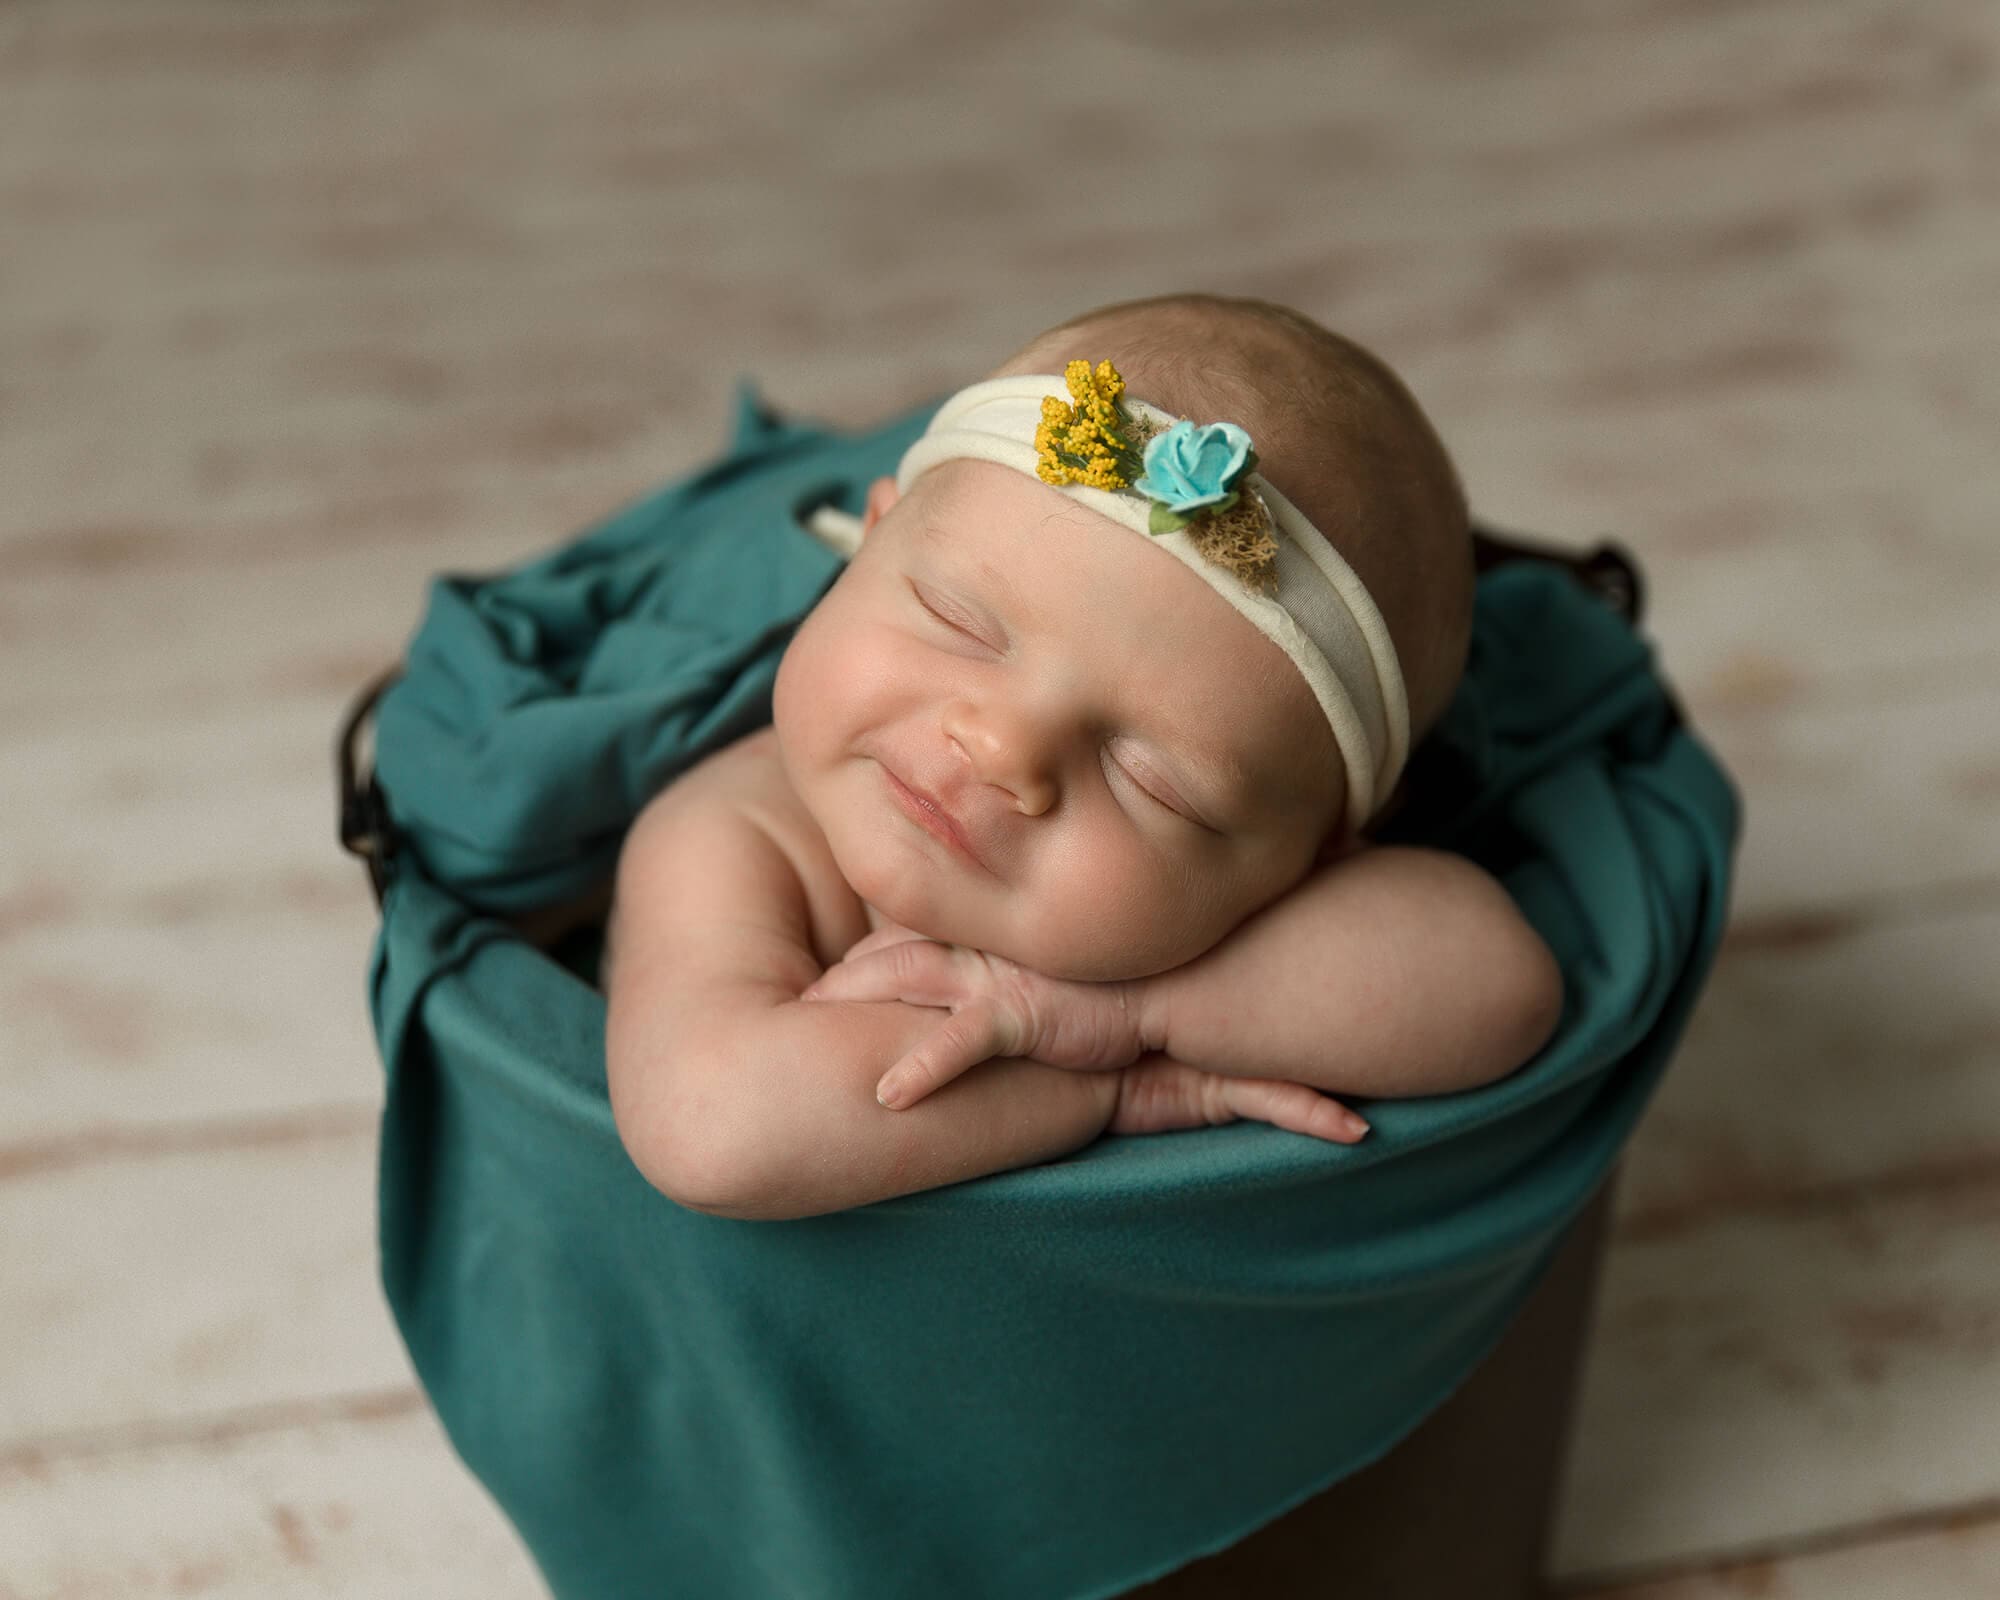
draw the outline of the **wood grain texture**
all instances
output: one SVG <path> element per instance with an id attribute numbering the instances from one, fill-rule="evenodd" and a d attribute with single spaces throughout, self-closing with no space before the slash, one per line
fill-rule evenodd
<path id="1" fill-rule="evenodd" d="M 0 1593 L 82 1600 L 176 1600 L 195 1594 L 219 1600 L 378 1600 L 387 1596 L 422 1596 L 426 1600 L 537 1600 L 547 1594 L 518 1540 L 453 1454 L 433 1416 L 412 1393 L 407 1403 L 321 1416 L 294 1417 L 279 1426 L 131 1443 L 122 1449 L 26 1464 L 0 1457 Z"/>
<path id="2" fill-rule="evenodd" d="M 1192 2 L 712 10 L 637 4 L 21 0 L 0 7 L 0 1167 L 0 1595 L 538 1593 L 532 1569 L 422 1412 L 374 1282 L 369 1158 L 381 1087 L 361 987 L 374 914 L 359 867 L 334 849 L 330 738 L 348 698 L 403 649 L 434 571 L 493 569 L 536 554 L 717 450 L 741 375 L 783 410 L 858 425 L 959 386 L 1052 322 L 1099 302 L 1194 286 L 1286 300 L 1381 352 L 1437 419 L 1482 518 L 1550 540 L 1620 539 L 1647 571 L 1647 633 L 1699 731 L 1742 785 L 1747 825 L 1729 937 L 1681 1056 L 1633 1147 L 1557 1552 L 1566 1591 L 1634 1599 L 2000 1595 L 1991 1214 L 2000 1161 L 1992 968 L 2000 951 L 2000 537 L 2000 14 L 1980 0 L 1556 0 L 1534 8 L 1238 5 L 1224 28 Z"/>

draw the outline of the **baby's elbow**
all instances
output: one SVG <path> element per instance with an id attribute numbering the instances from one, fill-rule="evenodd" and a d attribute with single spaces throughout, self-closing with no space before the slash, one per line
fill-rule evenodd
<path id="1" fill-rule="evenodd" d="M 670 1143 L 649 1127 L 617 1122 L 618 1133 L 627 1158 L 645 1181 L 660 1194 L 688 1210 L 707 1210 L 710 1187 L 706 1179 L 697 1179 Z"/>
<path id="2" fill-rule="evenodd" d="M 1526 929 L 1515 979 L 1511 987 L 1516 1028 L 1510 1034 L 1511 1046 L 1496 1077 L 1506 1077 L 1537 1057 L 1556 1034 L 1565 1010 L 1566 997 L 1562 969 L 1546 942 L 1533 929 Z"/>
<path id="3" fill-rule="evenodd" d="M 682 1208 L 714 1216 L 743 1220 L 777 1220 L 786 1214 L 761 1204 L 754 1193 L 738 1182 L 738 1166 L 717 1149 L 702 1147 L 702 1141 L 665 1137 L 655 1128 L 640 1126 L 628 1131 L 621 1125 L 620 1137 L 628 1158 L 651 1186 Z"/>
<path id="4" fill-rule="evenodd" d="M 728 1216 L 738 1199 L 733 1180 L 733 1164 L 713 1141 L 688 1137 L 692 1119 L 678 1112 L 671 1092 L 657 1077 L 634 1071 L 615 1048 L 607 1050 L 607 1085 L 615 1129 L 628 1159 L 652 1188 L 685 1209 Z"/>
<path id="5" fill-rule="evenodd" d="M 647 1183 L 665 1197 L 688 1209 L 702 1209 L 700 1190 L 706 1191 L 706 1180 L 695 1182 L 674 1141 L 669 1139 L 659 1117 L 644 1114 L 627 1100 L 622 1102 L 614 1088 L 611 1098 L 614 1126 L 627 1159 Z"/>

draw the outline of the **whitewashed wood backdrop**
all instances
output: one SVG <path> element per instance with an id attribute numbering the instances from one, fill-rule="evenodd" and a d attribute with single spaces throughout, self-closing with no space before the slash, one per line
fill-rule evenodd
<path id="1" fill-rule="evenodd" d="M 1486 519 L 1576 544 L 1613 532 L 1644 561 L 1659 660 L 1747 797 L 1748 829 L 1731 934 L 1675 1073 L 1635 1144 L 1595 1339 L 1555 1559 L 1565 1590 L 1627 1600 L 2000 1596 L 2000 681 L 2000 379 L 2000 9 L 1979 0 L 1241 6 L 863 3 L 779 6 L 0 3 L 0 1596 L 532 1597 L 540 1587 L 514 1536 L 455 1461 L 415 1386 L 374 1281 L 371 1166 L 381 1079 L 362 989 L 374 911 L 358 866 L 334 849 L 330 738 L 350 695 L 401 652 L 433 570 L 491 568 L 536 553 L 719 449 L 739 373 L 788 410 L 862 424 L 957 385 L 1047 321 L 1111 298 L 1200 286 L 1290 301 L 1384 352 L 1439 419 Z"/>

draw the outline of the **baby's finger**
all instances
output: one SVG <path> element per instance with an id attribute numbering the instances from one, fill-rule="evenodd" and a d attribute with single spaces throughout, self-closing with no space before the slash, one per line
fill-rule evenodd
<path id="1" fill-rule="evenodd" d="M 884 1075 L 877 1085 L 877 1101 L 892 1110 L 907 1109 L 965 1072 L 991 1058 L 1012 1053 L 1000 1037 L 1008 1031 L 991 1001 L 978 1001 L 961 1009 Z"/>
<path id="2" fill-rule="evenodd" d="M 1337 1143 L 1358 1143 L 1369 1131 L 1369 1124 L 1347 1107 L 1307 1085 L 1289 1080 L 1261 1079 L 1229 1079 L 1223 1097 L 1239 1115 L 1263 1121 L 1291 1131 Z"/>
<path id="3" fill-rule="evenodd" d="M 913 1004 L 946 1006 L 962 998 L 965 991 L 945 946 L 928 941 L 903 941 L 867 954 L 848 957 L 829 969 L 800 996 L 812 1000 L 898 1000 Z"/>
<path id="4" fill-rule="evenodd" d="M 895 924 L 886 925 L 865 936 L 844 953 L 842 960 L 850 960 L 896 944 L 925 938 L 911 930 Z"/>

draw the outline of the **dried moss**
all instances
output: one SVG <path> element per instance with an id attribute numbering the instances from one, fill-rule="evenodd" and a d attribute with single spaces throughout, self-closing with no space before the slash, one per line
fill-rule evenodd
<path id="1" fill-rule="evenodd" d="M 1265 500 L 1247 483 L 1248 474 L 1236 484 L 1239 498 L 1228 510 L 1195 518 L 1183 530 L 1204 559 L 1232 573 L 1251 590 L 1267 595 L 1275 594 L 1278 587 L 1275 560 L 1279 547 L 1271 531 L 1276 522 Z M 1135 447 L 1142 455 L 1147 442 L 1167 427 L 1146 419 L 1134 419 Z"/>

